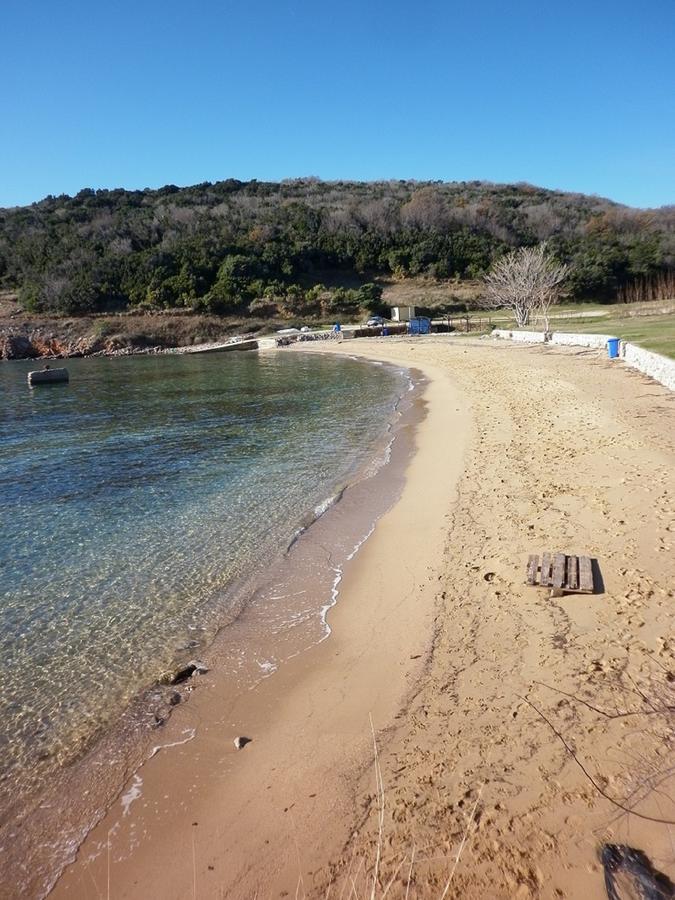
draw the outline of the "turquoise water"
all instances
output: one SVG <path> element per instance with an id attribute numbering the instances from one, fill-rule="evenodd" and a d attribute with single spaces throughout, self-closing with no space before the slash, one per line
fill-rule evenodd
<path id="1" fill-rule="evenodd" d="M 206 355 L 69 360 L 70 384 L 28 388 L 25 374 L 35 363 L 0 364 L 0 674 L 3 689 L 0 693 L 0 771 L 7 801 L 79 755 L 134 696 L 187 654 L 195 655 L 220 625 L 236 616 L 240 598 L 232 587 L 283 549 L 340 485 L 374 454 L 407 381 L 401 371 L 351 360 L 311 355 L 233 353 Z"/>

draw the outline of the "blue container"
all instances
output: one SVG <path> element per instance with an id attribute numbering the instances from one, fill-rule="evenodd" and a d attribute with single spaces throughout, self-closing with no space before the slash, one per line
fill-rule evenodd
<path id="1" fill-rule="evenodd" d="M 426 317 L 418 316 L 410 319 L 408 326 L 408 333 L 412 335 L 415 334 L 431 334 L 431 321 Z"/>
<path id="2" fill-rule="evenodd" d="M 382 330 L 382 334 L 383 336 L 387 336 L 389 335 L 389 331 L 387 327 L 384 327 Z"/>
<path id="3" fill-rule="evenodd" d="M 610 338 L 607 342 L 607 346 L 608 354 L 609 358 L 619 358 L 619 349 L 620 339 L 616 338 Z"/>

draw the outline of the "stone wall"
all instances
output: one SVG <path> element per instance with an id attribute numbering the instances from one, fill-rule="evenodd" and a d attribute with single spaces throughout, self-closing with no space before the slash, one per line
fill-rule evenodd
<path id="1" fill-rule="evenodd" d="M 643 349 L 633 344 L 621 342 L 622 356 L 626 364 L 638 370 L 664 385 L 670 389 L 675 391 L 675 360 Z"/>
<path id="2" fill-rule="evenodd" d="M 505 330 L 495 329 L 491 335 L 495 337 L 530 343 L 543 343 L 547 341 L 559 345 L 581 346 L 596 349 L 606 349 L 606 344 L 611 335 L 566 333 L 556 332 L 548 335 L 540 331 L 531 331 Z"/>
<path id="3" fill-rule="evenodd" d="M 556 332 L 551 335 L 551 343 L 559 345 L 578 346 L 596 349 L 606 349 L 607 345 L 607 341 L 616 336 L 600 334 L 561 333 Z"/>
<path id="4" fill-rule="evenodd" d="M 542 332 L 522 331 L 513 331 L 494 329 L 491 336 L 495 337 L 530 343 L 541 343 L 545 342 L 546 335 Z"/>

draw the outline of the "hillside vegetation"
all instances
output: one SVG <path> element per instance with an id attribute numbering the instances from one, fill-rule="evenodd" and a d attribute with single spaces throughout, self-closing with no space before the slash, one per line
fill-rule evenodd
<path id="1" fill-rule="evenodd" d="M 16 292 L 25 311 L 74 315 L 126 310 L 181 309 L 200 313 L 257 318 L 350 316 L 380 305 L 383 284 L 423 278 L 457 285 L 456 296 L 461 299 L 463 282 L 480 277 L 500 255 L 513 248 L 547 240 L 555 256 L 574 267 L 566 288 L 571 299 L 612 300 L 625 291 L 667 275 L 675 268 L 675 206 L 649 211 L 634 210 L 600 198 L 545 190 L 525 184 L 386 182 L 370 183 L 334 182 L 306 179 L 277 183 L 230 180 L 184 188 L 169 186 L 156 190 L 82 190 L 75 196 L 49 197 L 28 207 L 0 210 L 0 288 Z"/>

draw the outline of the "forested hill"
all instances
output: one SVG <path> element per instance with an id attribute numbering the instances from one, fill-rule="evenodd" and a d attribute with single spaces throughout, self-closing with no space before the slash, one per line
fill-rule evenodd
<path id="1" fill-rule="evenodd" d="M 559 259 L 574 264 L 568 290 L 573 298 L 613 299 L 622 286 L 675 268 L 675 207 L 638 211 L 596 197 L 545 190 L 525 184 L 499 185 L 481 182 L 433 183 L 394 181 L 372 183 L 326 182 L 310 178 L 277 183 L 225 181 L 184 188 L 169 186 L 156 190 L 83 190 L 75 196 L 50 197 L 27 207 L 0 210 L 0 288 L 17 291 L 26 310 L 75 313 L 122 309 L 183 308 L 227 314 L 312 316 L 354 311 L 377 302 L 377 278 L 427 276 L 437 279 L 476 278 L 488 270 L 493 260 L 513 247 L 547 240 Z"/>

